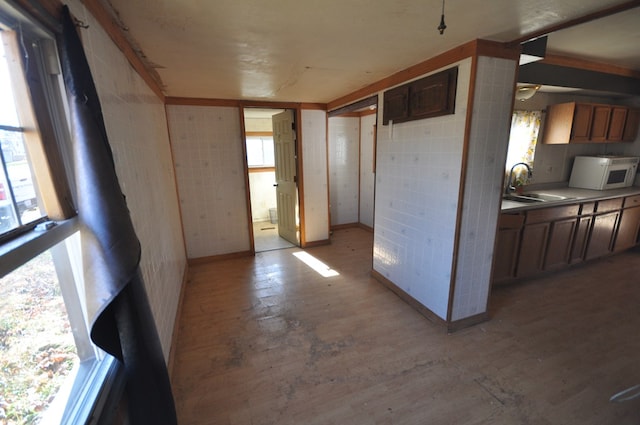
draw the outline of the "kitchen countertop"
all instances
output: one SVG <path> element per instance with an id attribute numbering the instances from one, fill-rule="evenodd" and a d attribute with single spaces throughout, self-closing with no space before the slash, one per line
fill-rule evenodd
<path id="1" fill-rule="evenodd" d="M 564 186 L 566 187 L 540 189 L 534 190 L 526 190 L 524 194 L 528 192 L 551 194 L 571 198 L 562 200 L 541 202 L 527 203 L 502 199 L 501 212 L 518 212 L 555 206 L 573 204 L 588 201 L 596 201 L 640 194 L 640 186 L 633 186 L 621 189 L 599 190 L 594 190 L 573 188 Z"/>

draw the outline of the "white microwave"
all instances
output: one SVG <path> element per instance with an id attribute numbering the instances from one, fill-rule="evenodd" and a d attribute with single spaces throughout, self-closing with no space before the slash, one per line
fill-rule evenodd
<path id="1" fill-rule="evenodd" d="M 569 187 L 599 190 L 615 189 L 626 187 L 633 185 L 637 170 L 639 159 L 638 157 L 617 156 L 577 156 L 574 162 L 569 183 Z"/>

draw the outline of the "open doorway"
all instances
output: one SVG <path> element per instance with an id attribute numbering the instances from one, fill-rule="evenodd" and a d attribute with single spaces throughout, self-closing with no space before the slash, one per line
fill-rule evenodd
<path id="1" fill-rule="evenodd" d="M 332 230 L 349 227 L 360 227 L 369 231 L 373 231 L 374 225 L 374 206 L 376 154 L 377 95 L 358 102 L 330 112 L 328 122 L 328 157 L 330 200 L 330 226 Z"/>
<path id="2" fill-rule="evenodd" d="M 255 252 L 260 252 L 299 246 L 299 226 L 298 193 L 296 173 L 295 131 L 293 125 L 295 114 L 293 110 L 260 108 L 243 108 L 246 145 L 250 203 L 253 231 L 253 243 Z"/>

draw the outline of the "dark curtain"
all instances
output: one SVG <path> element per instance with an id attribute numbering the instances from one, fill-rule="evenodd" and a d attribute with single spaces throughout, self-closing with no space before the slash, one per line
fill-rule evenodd
<path id="1" fill-rule="evenodd" d="M 91 337 L 94 343 L 121 361 L 124 367 L 127 381 L 126 389 L 129 417 L 131 425 L 150 424 L 177 424 L 173 397 L 161 346 L 139 269 L 141 250 L 115 170 L 114 163 L 104 124 L 101 107 L 83 48 L 73 20 L 66 5 L 63 10 L 63 32 L 59 42 L 60 54 L 71 114 L 75 177 L 77 189 L 76 200 L 80 223 L 85 273 L 85 285 L 88 311 L 91 322 Z"/>

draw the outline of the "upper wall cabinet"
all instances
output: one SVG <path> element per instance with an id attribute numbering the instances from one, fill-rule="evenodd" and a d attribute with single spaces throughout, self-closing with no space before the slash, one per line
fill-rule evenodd
<path id="1" fill-rule="evenodd" d="M 387 125 L 390 120 L 396 123 L 450 114 L 454 112 L 458 67 L 449 69 L 386 91 L 384 95 L 383 125 Z"/>
<path id="2" fill-rule="evenodd" d="M 629 108 L 625 106 L 571 102 L 547 106 L 547 113 L 542 141 L 546 144 L 592 143 L 631 142 L 635 140 L 640 122 L 640 110 Z"/>

